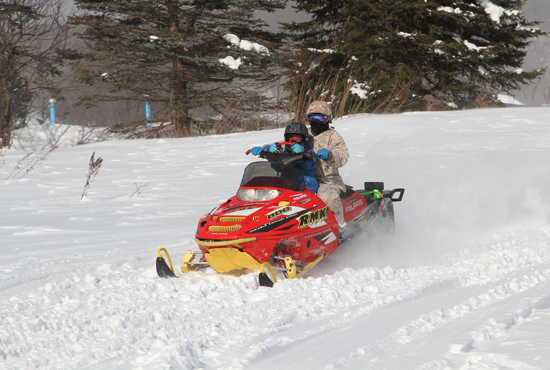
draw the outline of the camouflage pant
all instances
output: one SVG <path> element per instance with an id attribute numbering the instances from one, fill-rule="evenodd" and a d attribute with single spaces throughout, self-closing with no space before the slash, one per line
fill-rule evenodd
<path id="1" fill-rule="evenodd" d="M 343 209 L 340 197 L 340 190 L 337 186 L 328 184 L 320 183 L 318 188 L 317 195 L 330 209 L 334 214 L 339 225 L 345 224 L 343 213 Z"/>

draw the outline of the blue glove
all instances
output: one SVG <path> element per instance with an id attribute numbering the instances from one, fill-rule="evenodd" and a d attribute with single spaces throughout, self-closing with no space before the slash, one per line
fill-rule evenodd
<path id="1" fill-rule="evenodd" d="M 317 153 L 318 157 L 324 160 L 328 160 L 331 159 L 330 156 L 333 156 L 332 152 L 327 149 L 323 149 L 325 148 L 318 150 Z"/>
<path id="2" fill-rule="evenodd" d="M 301 153 L 303 152 L 303 148 L 299 145 L 300 144 L 294 143 L 291 147 L 290 149 L 292 153 L 296 154 Z"/>
<path id="3" fill-rule="evenodd" d="M 264 148 L 262 147 L 253 147 L 250 152 L 254 155 L 257 156 L 262 152 Z"/>
<path id="4" fill-rule="evenodd" d="M 269 148 L 269 152 L 274 153 L 279 153 L 281 152 L 281 148 L 276 144 L 278 143 L 276 143 L 272 144 Z"/>

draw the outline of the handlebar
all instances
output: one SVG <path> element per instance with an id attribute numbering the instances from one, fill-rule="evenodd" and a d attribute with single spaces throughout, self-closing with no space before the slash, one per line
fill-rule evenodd
<path id="1" fill-rule="evenodd" d="M 292 145 L 295 143 L 287 142 L 280 142 L 276 144 L 279 146 L 284 145 Z M 308 153 L 304 153 L 304 155 L 311 157 L 320 157 L 316 154 Z M 250 148 L 249 150 L 247 150 L 245 154 L 248 155 L 250 154 L 251 150 Z M 334 155 L 330 153 L 329 154 L 329 158 L 334 158 Z M 263 150 L 266 151 L 268 150 Z"/>
<path id="2" fill-rule="evenodd" d="M 319 155 L 315 154 L 314 154 L 310 152 L 311 153 L 303 153 L 304 156 L 309 157 L 320 157 Z M 329 154 L 329 158 L 334 158 L 334 155 L 330 153 Z"/>
<path id="3" fill-rule="evenodd" d="M 293 143 L 289 142 L 279 142 L 278 144 L 277 142 L 277 146 L 286 145 L 293 145 Z M 250 154 L 251 150 L 250 148 L 249 150 L 247 150 L 245 154 L 248 155 Z M 264 151 L 266 151 L 265 149 Z"/>

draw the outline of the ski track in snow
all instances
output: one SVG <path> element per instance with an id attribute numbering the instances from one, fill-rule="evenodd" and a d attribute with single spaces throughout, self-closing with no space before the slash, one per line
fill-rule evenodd
<path id="1" fill-rule="evenodd" d="M 256 274 L 220 275 L 209 269 L 168 280 L 157 278 L 154 266 L 155 251 L 163 246 L 171 252 L 175 267 L 186 249 L 195 249 L 193 238 L 198 218 L 234 193 L 244 168 L 253 158 L 242 155 L 247 148 L 282 137 L 282 130 L 175 140 L 105 142 L 56 150 L 24 177 L 0 182 L 0 202 L 4 207 L 0 228 L 0 369 L 312 369 L 525 370 L 550 368 L 550 342 L 545 335 L 550 327 L 550 285 L 549 164 L 536 159 L 547 158 L 550 151 L 550 129 L 545 122 L 548 108 L 524 108 L 379 116 L 365 115 L 336 122 L 350 149 L 353 158 L 341 171 L 347 183 L 358 186 L 364 181 L 386 181 L 386 187 L 406 187 L 404 201 L 396 204 L 397 236 L 364 236 L 337 251 L 303 279 L 281 281 L 271 289 L 258 286 Z M 105 160 L 85 200 L 80 201 L 91 151 Z M 9 150 L 2 153 L 0 175 L 4 180 L 25 153 Z M 141 185 L 141 196 L 129 196 Z"/>
<path id="2" fill-rule="evenodd" d="M 451 294 L 456 290 L 476 286 L 474 293 L 446 309 L 437 307 L 400 326 L 386 337 L 367 346 L 349 347 L 351 353 L 327 368 L 353 368 L 388 347 L 394 350 L 445 325 L 461 320 L 485 307 L 541 285 L 547 288 L 546 276 L 550 276 L 550 238 L 544 234 L 527 238 L 531 241 L 539 239 L 539 245 L 525 245 L 520 237 L 508 236 L 508 240 L 485 246 L 485 251 L 459 262 L 415 268 L 394 269 L 390 268 L 345 269 L 330 276 L 281 282 L 272 289 L 259 288 L 253 274 L 231 278 L 224 282 L 213 275 L 197 273 L 174 280 L 159 280 L 152 266 L 143 270 L 139 261 L 84 267 L 86 261 L 75 261 L 83 270 L 56 271 L 55 264 L 44 264 L 52 271 L 49 275 L 22 282 L 30 292 L 9 297 L 10 311 L 0 311 L 3 327 L 0 339 L 5 348 L 2 352 L 9 368 L 24 368 L 28 365 L 53 368 L 109 368 L 124 367 L 163 368 L 175 363 L 182 368 L 247 368 L 257 363 L 267 369 L 263 359 L 289 350 L 298 351 L 308 360 L 303 364 L 335 358 L 333 353 L 325 358 L 318 353 L 318 346 L 309 346 L 308 341 L 319 341 L 319 336 L 328 342 L 334 333 L 348 330 L 354 333 L 353 322 L 389 308 L 427 299 L 432 295 Z M 460 351 L 502 334 L 502 322 L 489 319 Z M 136 356 L 129 364 L 118 363 L 117 358 L 126 358 Z M 272 368 L 279 368 L 283 359 L 275 358 Z M 309 329 L 303 332 L 291 329 L 306 324 Z M 227 363 L 233 351 L 243 354 Z M 517 317 L 528 317 L 533 309 L 528 310 Z M 90 358 L 78 356 L 85 348 Z M 291 367 L 299 365 L 291 355 Z M 440 369 L 436 364 L 422 369 Z M 532 267 L 541 265 L 542 272 Z M 97 362 L 94 354 L 101 354 Z M 217 360 L 223 354 L 224 361 Z"/>

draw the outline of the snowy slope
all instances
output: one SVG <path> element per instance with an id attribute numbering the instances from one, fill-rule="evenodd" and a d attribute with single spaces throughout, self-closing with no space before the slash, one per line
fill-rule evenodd
<path id="1" fill-rule="evenodd" d="M 220 275 L 209 269 L 170 280 L 157 279 L 154 267 L 157 248 L 166 247 L 177 263 L 187 249 L 196 249 L 193 241 L 197 219 L 236 192 L 245 165 L 255 159 L 243 154 L 249 147 L 281 138 L 283 129 L 240 134 L 171 140 L 109 141 L 56 149 L 41 158 L 42 141 L 1 153 L 0 170 L 0 369 L 414 369 L 423 370 L 550 369 L 550 216 L 550 124 L 548 120 L 550 108 L 521 108 L 415 113 L 396 115 L 363 115 L 339 120 L 335 125 L 347 143 L 353 156 L 341 172 L 347 183 L 359 188 L 364 181 L 384 181 L 387 187 L 406 187 L 404 201 L 396 205 L 397 236 L 391 237 L 364 237 L 337 251 L 302 279 L 279 282 L 273 289 L 258 287 L 256 275 Z M 80 200 L 92 151 L 104 162 L 85 199 Z"/>
<path id="2" fill-rule="evenodd" d="M 75 146 L 101 140 L 102 133 L 105 132 L 103 128 L 76 126 L 61 124 L 50 124 L 46 123 L 42 125 L 32 121 L 27 127 L 14 131 L 12 138 L 12 143 L 11 148 L 20 151 L 36 151 L 47 150 L 53 147 L 54 149 Z"/>

